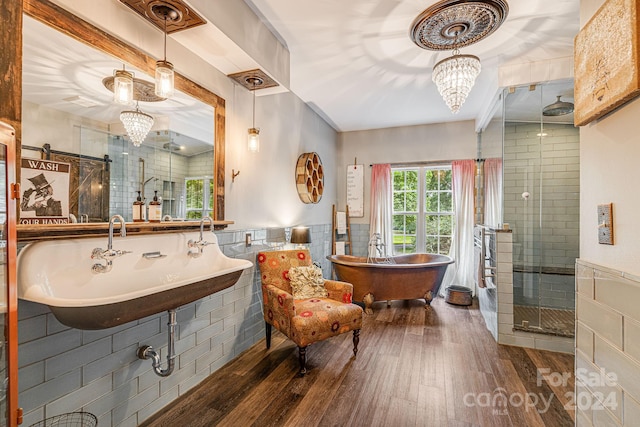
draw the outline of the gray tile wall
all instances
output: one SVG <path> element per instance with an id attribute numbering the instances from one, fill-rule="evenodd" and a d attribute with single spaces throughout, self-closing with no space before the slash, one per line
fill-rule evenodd
<path id="1" fill-rule="evenodd" d="M 163 209 L 163 213 L 170 213 L 174 217 L 184 217 L 184 209 L 185 177 L 213 176 L 213 150 L 189 157 L 183 156 L 178 153 L 143 145 L 139 147 L 135 147 L 123 139 L 114 138 L 113 142 L 109 144 L 108 153 L 112 161 L 110 167 L 111 184 L 110 189 L 110 215 L 117 213 L 122 214 L 128 222 L 132 220 L 132 204 L 140 187 L 140 183 L 142 164 L 139 159 L 144 159 L 144 180 L 152 179 L 145 185 L 144 197 L 147 203 L 153 199 L 154 190 L 158 190 L 158 196 L 163 197 L 165 205 Z M 173 183 L 173 195 L 169 190 L 169 183 Z"/>
<path id="2" fill-rule="evenodd" d="M 158 314 L 107 330 L 85 331 L 69 328 L 59 323 L 46 306 L 20 300 L 19 306 L 19 404 L 25 410 L 24 425 L 29 425 L 51 416 L 79 410 L 87 411 L 99 416 L 99 426 L 136 426 L 189 390 L 215 371 L 263 338 L 264 332 L 259 274 L 255 267 L 244 272 L 237 284 L 230 288 L 182 307 L 177 312 L 178 327 L 176 333 L 176 369 L 169 377 L 161 378 L 152 371 L 151 362 L 137 359 L 136 350 L 141 345 L 149 344 L 160 350 L 164 365 L 167 348 L 167 313 Z M 272 249 L 279 246 L 266 242 L 266 228 L 216 232 L 219 244 L 227 256 L 247 259 L 254 262 L 258 251 Z M 310 246 L 313 260 L 321 263 L 326 277 L 330 277 L 330 264 L 326 259 L 331 240 L 331 224 L 311 225 L 313 242 Z M 244 247 L 246 233 L 252 234 L 252 247 Z"/>
<path id="3" fill-rule="evenodd" d="M 504 144 L 504 222 L 509 223 L 513 233 L 514 247 L 513 258 L 514 266 L 537 266 L 572 269 L 579 254 L 579 193 L 580 189 L 579 150 L 579 129 L 570 125 L 554 124 L 544 124 L 544 132 L 548 135 L 539 138 L 540 124 L 508 123 L 505 125 Z M 527 202 L 523 200 L 522 194 L 525 190 L 532 194 Z M 537 225 L 541 218 L 542 228 Z"/>
<path id="4" fill-rule="evenodd" d="M 540 138 L 540 124 L 509 123 L 505 125 L 504 146 L 504 222 L 509 223 L 513 233 L 513 253 L 514 275 L 513 282 L 514 304 L 537 305 L 550 308 L 575 309 L 573 266 L 579 254 L 579 130 L 573 126 L 558 124 L 544 124 L 544 131 L 547 135 Z M 525 271 L 539 267 L 544 271 L 561 272 L 570 274 L 533 274 Z M 524 200 L 522 195 L 525 190 L 530 193 L 529 200 Z"/>

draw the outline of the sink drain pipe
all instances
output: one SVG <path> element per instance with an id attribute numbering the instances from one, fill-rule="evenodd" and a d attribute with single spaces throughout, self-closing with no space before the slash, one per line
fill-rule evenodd
<path id="1" fill-rule="evenodd" d="M 168 328 L 168 340 L 167 369 L 161 369 L 161 361 L 159 353 L 149 345 L 145 345 L 138 348 L 137 353 L 137 357 L 143 360 L 152 359 L 152 365 L 155 373 L 162 377 L 166 377 L 173 373 L 175 361 L 175 328 L 177 324 L 176 319 L 176 313 L 174 309 L 168 310 L 169 317 Z"/>

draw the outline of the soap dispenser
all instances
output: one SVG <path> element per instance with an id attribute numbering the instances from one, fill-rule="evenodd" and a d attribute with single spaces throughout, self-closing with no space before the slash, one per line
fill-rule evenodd
<path id="1" fill-rule="evenodd" d="M 133 222 L 144 222 L 146 219 L 146 211 L 144 202 L 142 201 L 141 192 L 137 191 L 138 195 L 132 206 L 133 210 Z"/>
<path id="2" fill-rule="evenodd" d="M 157 189 L 154 193 L 153 201 L 149 202 L 149 222 L 161 222 L 162 213 L 161 202 L 158 200 Z"/>

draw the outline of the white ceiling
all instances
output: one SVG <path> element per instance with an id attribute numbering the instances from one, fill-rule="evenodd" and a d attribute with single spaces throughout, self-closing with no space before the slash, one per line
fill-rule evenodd
<path id="1" fill-rule="evenodd" d="M 498 68 L 503 65 L 533 62 L 571 56 L 573 51 L 573 40 L 579 29 L 579 0 L 510 0 L 508 18 L 497 31 L 484 40 L 461 49 L 461 53 L 473 54 L 481 59 L 482 71 L 470 95 L 457 115 L 449 111 L 431 80 L 431 69 L 436 62 L 448 56 L 452 52 L 434 52 L 421 49 L 410 39 L 409 33 L 412 22 L 421 11 L 438 2 L 410 0 L 244 0 L 263 19 L 289 48 L 291 60 L 291 90 L 321 115 L 339 131 L 347 131 L 465 120 L 481 119 L 481 115 L 498 91 Z M 572 87 L 559 88 L 564 101 L 573 102 Z M 548 104 L 556 100 L 554 92 L 548 91 Z"/>
<path id="2" fill-rule="evenodd" d="M 291 90 L 339 131 L 349 131 L 466 120 L 484 120 L 482 116 L 498 93 L 498 70 L 500 66 L 542 61 L 573 56 L 573 39 L 579 28 L 579 0 L 510 0 L 509 13 L 503 25 L 486 39 L 461 49 L 461 53 L 475 54 L 482 61 L 482 71 L 470 95 L 458 114 L 449 111 L 431 80 L 431 70 L 434 64 L 452 53 L 426 51 L 415 45 L 409 35 L 411 24 L 417 15 L 437 1 L 399 0 L 244 0 L 290 51 Z M 119 110 L 109 101 L 110 93 L 101 85 L 101 79 L 114 71 L 113 59 L 61 35 L 25 16 L 24 23 L 24 99 L 30 101 L 109 123 L 118 122 Z M 199 29 L 207 32 L 205 36 L 192 30 L 171 37 L 226 74 L 243 71 L 260 65 L 222 35 L 218 29 L 211 25 Z M 171 117 L 171 129 L 179 133 L 208 132 L 202 139 L 212 141 L 211 110 L 204 109 L 192 99 L 179 95 L 165 102 L 140 104 L 143 110 L 157 117 Z M 530 110 L 524 109 L 516 115 L 523 120 L 540 118 L 540 105 L 552 104 L 560 94 L 563 101 L 573 102 L 572 82 L 568 81 L 553 84 L 539 96 L 535 94 Z M 103 0 L 102 6 L 111 14 L 138 24 L 150 27 L 116 0 Z M 98 107 L 82 108 L 61 100 L 79 94 L 102 103 Z M 55 0 L 81 16 L 88 14 L 87 3 L 81 1 Z M 227 43 L 223 55 L 214 55 L 219 49 L 213 39 Z M 203 125 L 193 126 L 195 116 L 201 117 Z M 198 40 L 187 43 L 182 39 L 196 35 Z M 572 121 L 572 116 L 562 116 L 563 122 Z"/>

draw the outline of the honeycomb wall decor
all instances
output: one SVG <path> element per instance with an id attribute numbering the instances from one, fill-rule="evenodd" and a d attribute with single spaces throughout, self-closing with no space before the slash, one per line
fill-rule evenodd
<path id="1" fill-rule="evenodd" d="M 306 204 L 314 204 L 319 202 L 322 196 L 324 188 L 324 174 L 321 160 L 317 153 L 312 152 L 310 153 L 304 153 L 299 156 L 296 166 L 296 186 L 299 197 L 302 202 Z"/>

